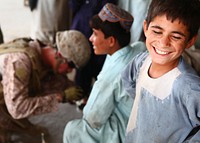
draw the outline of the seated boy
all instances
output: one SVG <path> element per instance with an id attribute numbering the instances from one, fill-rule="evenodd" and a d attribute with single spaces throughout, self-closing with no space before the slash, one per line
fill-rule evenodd
<path id="1" fill-rule="evenodd" d="M 91 35 L 90 40 L 92 42 L 95 54 L 99 55 L 104 54 L 108 54 L 101 72 L 99 74 L 91 92 L 89 99 L 83 111 L 83 119 L 74 120 L 68 123 L 65 129 L 63 139 L 65 143 L 112 143 L 120 143 L 124 142 L 125 136 L 125 131 L 127 124 L 132 105 L 132 101 L 129 97 L 122 94 L 116 94 L 118 93 L 124 91 L 115 87 L 118 87 L 114 84 L 114 80 L 120 75 L 120 73 L 134 56 L 140 52 L 146 50 L 144 43 L 136 43 L 134 48 L 128 45 L 130 41 L 130 29 L 133 21 L 133 17 L 127 12 L 119 8 L 115 5 L 108 3 L 103 8 L 98 15 L 95 15 L 91 20 L 91 26 L 93 30 L 93 34 Z"/>

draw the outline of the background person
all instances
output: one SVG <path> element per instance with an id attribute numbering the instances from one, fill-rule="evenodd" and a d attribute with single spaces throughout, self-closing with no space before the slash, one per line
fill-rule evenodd
<path id="1" fill-rule="evenodd" d="M 1 26 L 0 28 L 0 44 L 4 42 L 3 33 L 1 29 Z"/>
<path id="2" fill-rule="evenodd" d="M 41 41 L 46 44 L 54 45 L 56 41 L 55 40 L 56 36 L 56 32 L 61 31 L 68 30 L 70 27 L 72 16 L 71 9 L 70 11 L 69 5 L 69 1 L 67 0 L 29 0 L 29 4 L 30 8 L 32 15 L 31 13 L 32 18 L 31 23 L 31 31 L 30 35 L 32 39 L 37 39 Z"/>

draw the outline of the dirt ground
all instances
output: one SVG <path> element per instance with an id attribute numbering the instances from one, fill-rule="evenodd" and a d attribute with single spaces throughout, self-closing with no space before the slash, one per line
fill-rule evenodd
<path id="1" fill-rule="evenodd" d="M 18 37 L 29 36 L 30 31 L 31 13 L 29 9 L 29 8 L 24 6 L 24 0 L 0 0 L 0 23 L 2 31 L 4 36 L 4 40 L 5 42 L 13 39 Z M 62 143 L 62 140 L 63 130 L 68 121 L 69 121 L 76 118 L 80 118 L 82 115 L 82 113 L 77 111 L 75 106 L 70 104 L 65 103 L 67 104 L 60 104 L 59 106 L 59 110 L 56 112 L 42 115 L 38 116 L 31 117 L 30 120 L 33 123 L 40 126 L 45 127 L 48 129 L 49 134 L 48 136 L 44 136 L 46 142 L 45 143 Z M 36 137 L 22 136 L 22 134 L 19 138 L 19 136 L 13 136 L 11 137 L 15 140 L 19 140 L 15 143 L 44 143 L 41 139 L 41 136 Z M 73 79 L 74 72 L 68 76 L 70 77 L 69 78 Z"/>
<path id="2" fill-rule="evenodd" d="M 15 143 L 62 143 L 63 133 L 64 128 L 68 121 L 69 121 L 76 118 L 80 118 L 82 115 L 82 113 L 77 111 L 74 105 L 66 104 L 61 104 L 59 105 L 59 109 L 57 112 L 40 115 L 29 118 L 29 120 L 34 124 L 43 127 L 47 129 L 49 134 L 47 136 L 45 133 L 44 138 L 45 142 L 42 142 L 42 135 L 40 135 L 28 136 L 23 134 L 13 135 L 11 139 L 15 141 Z"/>

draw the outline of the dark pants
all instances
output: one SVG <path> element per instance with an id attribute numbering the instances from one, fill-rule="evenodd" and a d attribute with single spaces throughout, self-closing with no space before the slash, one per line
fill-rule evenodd
<path id="1" fill-rule="evenodd" d="M 91 57 L 88 63 L 84 68 L 80 69 L 79 68 L 76 72 L 75 78 L 75 81 L 78 86 L 82 87 L 83 91 L 84 89 L 85 97 L 88 98 L 93 84 L 93 79 L 96 80 L 98 75 L 101 70 L 104 63 L 104 62 L 106 55 L 96 55 L 93 53 L 92 53 Z"/>

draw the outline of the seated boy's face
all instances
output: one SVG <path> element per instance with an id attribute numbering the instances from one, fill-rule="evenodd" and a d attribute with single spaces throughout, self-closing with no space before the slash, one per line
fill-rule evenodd
<path id="1" fill-rule="evenodd" d="M 167 20 L 166 16 L 164 15 L 162 16 L 158 16 L 153 19 L 150 23 L 147 29 L 146 26 L 146 22 L 144 22 L 144 30 L 146 38 L 146 42 L 147 48 L 151 56 L 152 60 L 152 62 L 162 66 L 165 65 L 176 66 L 178 63 L 178 59 L 182 53 L 185 48 L 189 48 L 192 44 L 189 40 L 188 42 L 189 35 L 189 31 L 188 33 L 187 27 L 178 20 L 171 22 L 171 20 Z"/>
<path id="2" fill-rule="evenodd" d="M 93 29 L 93 32 L 89 39 L 92 43 L 94 51 L 95 54 L 97 55 L 112 54 L 112 52 L 110 46 L 110 40 L 109 36 L 108 38 L 105 38 L 105 36 L 103 32 L 101 30 Z"/>

